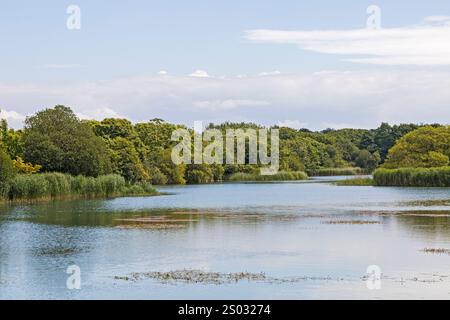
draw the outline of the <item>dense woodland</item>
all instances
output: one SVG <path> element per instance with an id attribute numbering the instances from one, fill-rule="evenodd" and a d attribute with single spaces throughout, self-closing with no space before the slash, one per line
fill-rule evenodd
<path id="1" fill-rule="evenodd" d="M 175 165 L 171 160 L 171 149 L 177 142 L 171 141 L 172 130 L 185 126 L 168 123 L 160 119 L 134 124 L 125 119 L 105 119 L 101 121 L 83 121 L 77 118 L 70 108 L 63 106 L 57 106 L 36 113 L 26 119 L 24 128 L 20 130 L 10 129 L 5 119 L 0 122 L 0 192 L 4 193 L 9 191 L 8 181 L 19 175 L 32 175 L 38 173 L 62 173 L 72 176 L 97 177 L 113 174 L 122 177 L 127 184 L 149 184 L 160 185 L 167 184 L 208 183 L 227 180 L 235 181 L 242 177 L 256 176 L 259 168 L 255 165 Z M 370 173 L 380 166 L 390 169 L 404 167 L 443 167 L 449 165 L 450 128 L 435 124 L 430 126 L 411 124 L 393 125 L 383 123 L 379 128 L 371 130 L 357 129 L 326 130 L 318 132 L 313 132 L 306 129 L 296 130 L 284 127 L 280 128 L 280 170 L 285 174 L 292 172 L 294 177 L 300 177 L 302 171 L 312 175 L 326 172 L 330 175 L 349 171 Z M 218 125 L 210 124 L 209 128 L 224 130 L 228 128 L 261 128 L 257 125 L 249 123 L 225 123 Z"/>

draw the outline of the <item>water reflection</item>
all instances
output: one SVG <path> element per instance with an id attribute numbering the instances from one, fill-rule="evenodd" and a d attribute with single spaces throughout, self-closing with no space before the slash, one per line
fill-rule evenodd
<path id="1" fill-rule="evenodd" d="M 0 298 L 263 298 L 326 298 L 335 297 L 350 298 L 399 297 L 405 294 L 411 297 L 448 297 L 448 281 L 411 283 L 405 286 L 399 279 L 419 279 L 437 274 L 441 280 L 450 273 L 448 267 L 450 256 L 425 254 L 422 248 L 450 248 L 449 218 L 450 220 L 449 189 L 412 188 L 336 187 L 331 182 L 315 183 L 249 184 L 229 184 L 200 186 L 168 187 L 161 189 L 174 194 L 159 197 L 57 202 L 0 208 Z M 301 283 L 244 283 L 218 288 L 213 285 L 184 284 L 177 286 L 165 285 L 151 280 L 129 283 L 114 278 L 137 272 L 171 271 L 184 269 L 203 270 L 227 273 L 243 272 L 264 273 L 275 278 L 290 277 L 304 279 Z M 375 293 L 367 290 L 362 278 L 368 265 L 380 265 L 386 276 L 385 290 Z M 83 276 L 83 289 L 79 291 L 66 290 L 66 270 L 72 263 L 80 266 Z M 344 279 L 336 283 L 310 279 Z"/>

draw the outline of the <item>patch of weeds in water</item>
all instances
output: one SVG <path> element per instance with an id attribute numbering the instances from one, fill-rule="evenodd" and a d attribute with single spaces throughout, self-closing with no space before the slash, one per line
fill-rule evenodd
<path id="1" fill-rule="evenodd" d="M 267 276 L 263 273 L 250 273 L 246 272 L 232 273 L 227 273 L 209 272 L 198 270 L 178 270 L 180 271 L 164 272 L 133 273 L 132 276 L 135 280 L 152 279 L 165 283 L 177 282 L 186 283 L 220 284 L 229 283 L 236 283 L 240 281 L 263 281 L 267 279 Z"/>
<path id="2" fill-rule="evenodd" d="M 183 229 L 187 226 L 186 225 L 180 224 L 157 223 L 153 224 L 146 224 L 140 223 L 142 224 L 128 224 L 118 225 L 114 228 L 121 229 L 135 229 L 156 230 L 162 230 L 179 229 Z"/>
<path id="3" fill-rule="evenodd" d="M 116 226 L 116 228 L 125 229 L 145 229 L 154 230 L 177 229 L 181 229 L 186 227 L 188 225 L 186 223 L 199 221 L 194 219 L 188 219 L 184 218 L 182 219 L 173 217 L 163 216 L 152 216 L 148 217 L 142 217 L 130 218 L 114 219 L 122 224 Z"/>
<path id="4" fill-rule="evenodd" d="M 36 254 L 40 256 L 70 256 L 70 255 L 78 253 L 80 250 L 76 248 L 66 247 L 50 247 L 48 248 L 40 248 L 36 250 Z"/>
<path id="5" fill-rule="evenodd" d="M 186 270 L 181 270 L 166 272 L 153 272 L 133 273 L 129 276 L 119 276 L 113 277 L 117 280 L 134 281 L 149 279 L 152 279 L 165 284 L 175 284 L 179 283 L 190 284 L 212 284 L 216 285 L 237 283 L 242 281 L 255 282 L 263 282 L 271 284 L 282 283 L 293 283 L 303 281 L 330 281 L 334 280 L 338 281 L 342 281 L 342 278 L 306 276 L 279 278 L 267 276 L 264 272 L 256 273 L 245 272 L 229 273 L 210 272 L 199 270 L 184 269 Z"/>
<path id="6" fill-rule="evenodd" d="M 232 212 L 222 211 L 213 211 L 209 210 L 203 211 L 190 211 L 187 210 L 183 211 L 179 211 L 165 212 L 164 215 L 141 216 L 137 216 L 126 218 L 120 218 L 114 219 L 115 225 L 116 228 L 127 229 L 147 229 L 151 230 L 174 229 L 186 228 L 191 223 L 195 223 L 201 220 L 208 220 L 212 221 L 216 220 L 231 221 L 235 221 L 239 223 L 249 223 L 273 221 L 280 222 L 288 221 L 293 221 L 303 217 L 301 215 L 283 214 L 249 213 Z"/>
<path id="7" fill-rule="evenodd" d="M 320 222 L 323 224 L 340 225 L 369 225 L 382 224 L 382 222 L 381 221 L 367 220 L 330 220 L 328 221 L 324 221 Z"/>
<path id="8" fill-rule="evenodd" d="M 425 207 L 430 206 L 450 206 L 450 199 L 436 199 L 434 200 L 419 200 L 407 201 L 399 202 L 398 205 L 403 206 L 412 206 L 414 207 L 421 206 Z"/>
<path id="9" fill-rule="evenodd" d="M 450 249 L 440 248 L 423 248 L 425 249 L 420 250 L 425 253 L 434 254 L 442 255 L 443 254 L 450 255 Z"/>

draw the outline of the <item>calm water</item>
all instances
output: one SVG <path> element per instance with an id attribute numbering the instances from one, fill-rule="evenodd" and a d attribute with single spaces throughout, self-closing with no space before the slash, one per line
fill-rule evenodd
<path id="1" fill-rule="evenodd" d="M 450 189 L 349 187 L 338 187 L 323 178 L 313 181 L 298 183 L 238 184 L 167 187 L 159 189 L 171 195 L 142 198 L 122 198 L 107 200 L 57 202 L 26 206 L 0 207 L 0 299 L 20 298 L 69 299 L 192 299 L 201 298 L 266 299 L 386 298 L 450 298 L 450 254 L 423 253 L 424 248 L 450 249 Z M 263 272 L 268 276 L 289 281 L 246 281 L 222 284 L 167 282 L 150 279 L 131 281 L 115 278 L 128 276 L 134 273 L 159 271 L 166 272 L 186 269 L 226 273 L 247 272 L 258 273 Z M 382 271 L 381 290 L 368 290 L 366 282 L 366 270 L 369 265 L 378 265 Z M 66 268 L 75 264 L 81 268 L 81 290 L 68 290 Z M 161 228 L 154 228 L 151 220 L 161 218 Z"/>

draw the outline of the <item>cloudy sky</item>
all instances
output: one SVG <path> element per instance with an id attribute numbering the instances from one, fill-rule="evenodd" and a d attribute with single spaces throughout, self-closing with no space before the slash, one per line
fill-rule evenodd
<path id="1" fill-rule="evenodd" d="M 41 1 L 3 0 L 0 6 L 0 115 L 15 127 L 20 127 L 24 118 L 42 108 L 62 104 L 69 106 L 82 118 L 126 117 L 136 122 L 157 117 L 191 126 L 194 122 L 250 121 L 268 125 L 275 124 L 314 129 L 353 127 L 369 128 L 378 126 L 380 122 L 450 122 L 450 2 L 446 0 L 412 1 L 400 0 L 376 1 L 325 0 L 307 1 L 268 1 L 264 0 L 230 1 L 111 1 L 103 0 Z M 78 5 L 81 14 L 80 29 L 70 30 L 66 23 L 75 21 L 74 11 L 66 12 L 69 5 Z M 377 12 L 371 5 L 380 7 L 380 28 L 376 28 Z"/>

